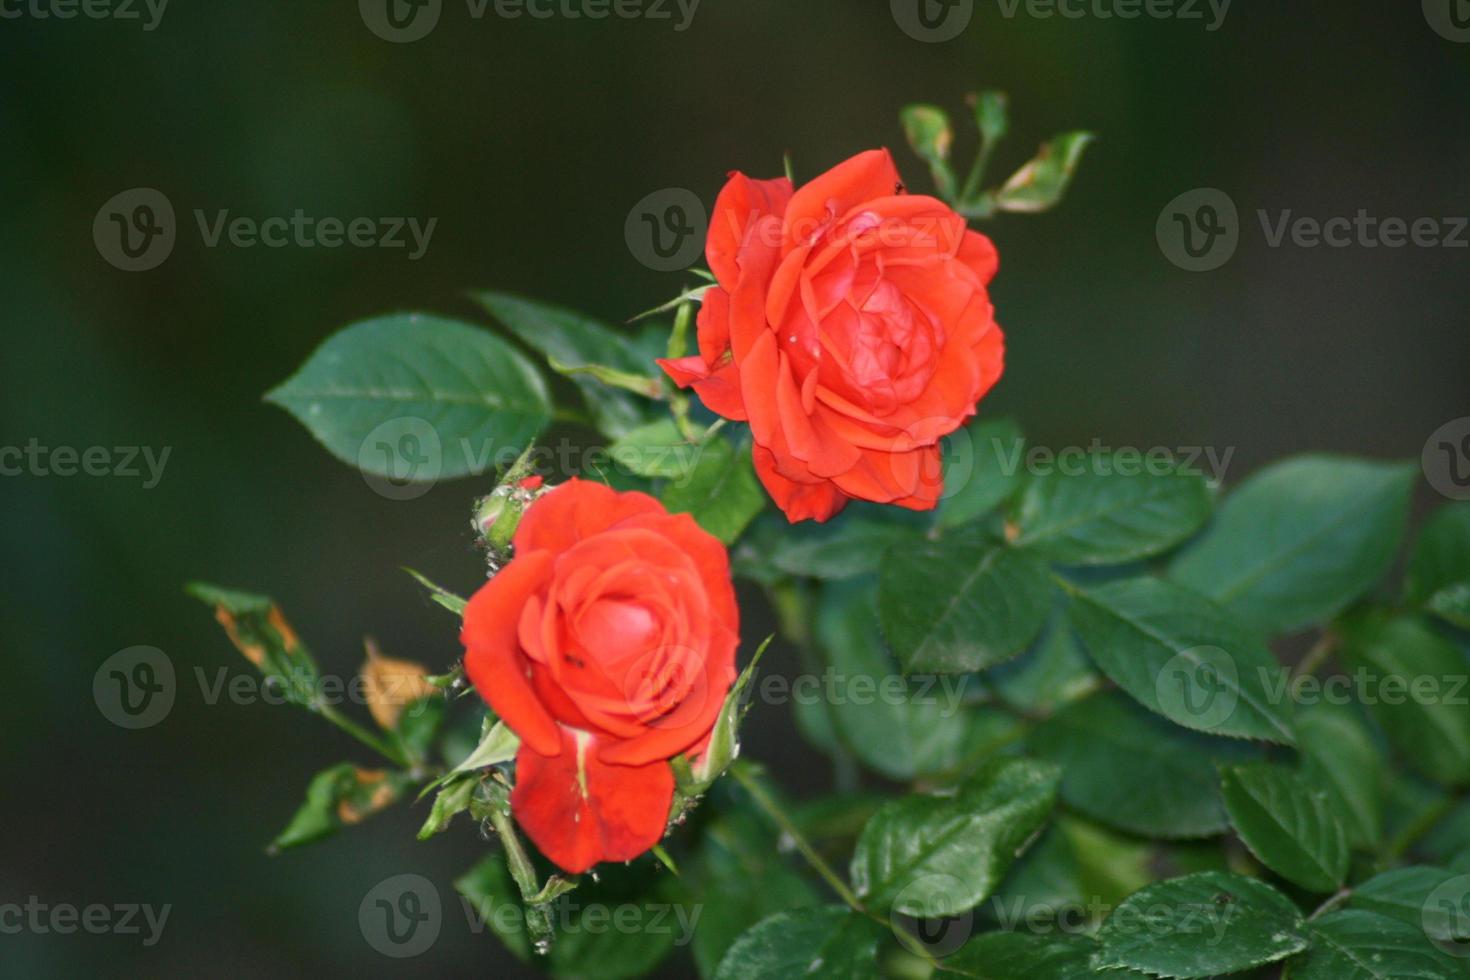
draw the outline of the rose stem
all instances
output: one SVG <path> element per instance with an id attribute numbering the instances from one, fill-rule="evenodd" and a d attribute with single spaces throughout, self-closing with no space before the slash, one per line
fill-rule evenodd
<path id="1" fill-rule="evenodd" d="M 785 835 L 790 837 L 806 860 L 844 902 L 857 912 L 867 914 L 866 910 L 853 892 L 818 853 L 776 801 L 772 798 L 749 771 L 748 767 L 737 762 L 730 770 L 735 779 L 747 790 L 755 801 L 777 824 Z"/>

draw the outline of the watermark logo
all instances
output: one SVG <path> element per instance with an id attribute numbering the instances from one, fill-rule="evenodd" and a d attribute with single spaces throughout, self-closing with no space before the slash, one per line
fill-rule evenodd
<path id="1" fill-rule="evenodd" d="M 274 215 L 261 218 L 233 214 L 229 208 L 210 211 L 198 207 L 191 212 L 203 247 L 213 249 L 225 246 L 238 249 L 295 247 L 304 249 L 373 248 L 408 250 L 408 261 L 417 261 L 426 254 L 439 218 L 397 217 L 316 217 L 297 207 L 290 215 Z M 173 252 L 179 233 L 174 207 L 163 193 L 153 188 L 135 188 L 116 195 L 100 208 L 93 222 L 93 238 L 99 254 L 114 267 L 131 272 L 149 271 L 161 265 Z"/>
<path id="2" fill-rule="evenodd" d="M 94 219 L 93 236 L 99 254 L 114 267 L 127 272 L 148 271 L 162 264 L 173 251 L 177 235 L 175 212 L 170 201 L 162 192 L 152 188 L 138 187 L 117 194 L 102 206 Z"/>
<path id="3" fill-rule="evenodd" d="M 1292 209 L 1260 209 L 1255 214 L 1264 244 L 1269 248 L 1329 249 L 1470 248 L 1470 217 L 1456 216 L 1407 218 L 1375 215 L 1360 207 L 1353 215 L 1341 214 L 1323 218 L 1298 214 Z M 1187 192 L 1170 202 L 1160 214 L 1155 230 L 1162 253 L 1175 265 L 1190 272 L 1208 272 L 1219 268 L 1232 259 L 1244 230 L 1234 201 L 1222 191 L 1205 188 Z"/>
<path id="4" fill-rule="evenodd" d="M 1449 955 L 1462 958 L 1470 955 L 1470 875 L 1460 875 L 1446 880 L 1434 888 L 1426 898 L 1421 908 L 1421 927 L 1434 945 Z"/>
<path id="5" fill-rule="evenodd" d="M 1168 203 L 1161 212 L 1156 225 L 1156 236 L 1160 249 L 1168 260 L 1181 269 L 1193 272 L 1207 272 L 1220 268 L 1232 258 L 1239 244 L 1240 234 L 1239 214 L 1234 201 L 1223 191 L 1212 188 L 1200 188 L 1183 193 Z"/>
<path id="6" fill-rule="evenodd" d="M 921 876 L 901 890 L 895 898 L 890 916 L 890 926 L 895 936 L 903 945 L 935 959 L 940 959 L 958 951 L 969 939 L 975 931 L 975 913 L 967 901 L 968 891 L 959 879 L 945 872 Z"/>
<path id="7" fill-rule="evenodd" d="M 366 26 L 377 36 L 392 43 L 409 43 L 422 39 L 434 30 L 442 14 L 443 0 L 359 0 L 359 11 Z"/>
<path id="8" fill-rule="evenodd" d="M 93 679 L 93 696 L 98 709 L 107 720 L 124 729 L 137 730 L 152 727 L 165 719 L 173 708 L 177 689 L 174 669 L 171 661 L 161 650 L 148 646 L 136 646 L 119 651 L 107 659 L 98 669 Z"/>
<path id="9" fill-rule="evenodd" d="M 656 271 L 671 272 L 684 270 L 697 261 L 702 253 L 708 230 L 708 217 L 702 202 L 696 194 L 686 188 L 666 188 L 647 195 L 630 210 L 625 222 L 625 240 L 632 255 L 643 265 Z"/>
<path id="10" fill-rule="evenodd" d="M 358 455 L 358 467 L 365 481 L 374 492 L 389 500 L 404 501 L 418 498 L 429 492 L 440 477 L 443 465 L 443 450 L 440 438 L 434 426 L 425 419 L 409 416 L 389 420 L 375 427 L 362 442 Z"/>
<path id="11" fill-rule="evenodd" d="M 1155 691 L 1162 713 L 1173 719 L 1189 719 L 1192 727 L 1207 731 L 1214 730 L 1228 721 L 1235 711 L 1239 697 L 1239 673 L 1234 658 L 1223 649 L 1212 646 L 1199 646 L 1180 652 L 1168 660 L 1156 676 Z"/>
<path id="12" fill-rule="evenodd" d="M 0 445 L 0 477 L 69 478 L 80 475 L 124 479 L 140 479 L 146 491 L 159 486 L 173 447 L 129 446 L 46 446 L 33 436 L 25 445 Z"/>
<path id="13" fill-rule="evenodd" d="M 1224 24 L 1233 0 L 996 0 L 1002 16 L 1012 20 L 1022 13 L 1033 19 L 1046 20 L 1058 17 L 1069 20 L 1093 19 L 1098 21 L 1148 19 L 1187 22 L 1204 22 L 1206 32 L 1217 32 Z"/>
<path id="14" fill-rule="evenodd" d="M 442 904 L 437 888 L 426 878 L 413 874 L 404 874 L 387 879 L 372 888 L 364 897 L 359 907 L 359 925 L 363 937 L 374 950 L 390 958 L 403 959 L 418 956 L 430 949 L 437 940 L 442 926 Z"/>
<path id="15" fill-rule="evenodd" d="M 1449 422 L 1439 428 L 1426 442 L 1421 457 L 1423 471 L 1430 485 L 1443 496 L 1457 500 L 1470 500 L 1470 417 L 1463 417 Z"/>
<path id="16" fill-rule="evenodd" d="M 1424 16 L 1432 29 L 1447 40 L 1458 43 L 1470 43 L 1470 0 L 1422 0 Z"/>
<path id="17" fill-rule="evenodd" d="M 928 43 L 940 43 L 956 39 L 969 25 L 974 15 L 974 0 L 890 0 L 891 13 L 895 22 L 905 34 L 917 41 Z"/>

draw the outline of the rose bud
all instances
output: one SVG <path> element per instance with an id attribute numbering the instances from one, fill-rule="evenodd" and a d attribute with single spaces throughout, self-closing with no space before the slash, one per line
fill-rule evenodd
<path id="1" fill-rule="evenodd" d="M 464 613 L 465 670 L 496 714 L 521 738 L 510 807 L 520 826 L 547 857 L 569 873 L 581 873 L 599 862 L 628 861 L 652 848 L 662 838 L 674 796 L 673 757 L 701 753 L 735 677 L 738 616 L 726 549 L 686 514 L 670 515 L 657 500 L 638 492 L 619 493 L 598 483 L 574 480 L 545 492 L 524 513 L 514 536 L 514 559 L 472 597 Z"/>
<path id="2" fill-rule="evenodd" d="M 699 355 L 658 362 L 678 385 L 693 388 L 710 410 L 728 419 L 749 422 L 753 436 L 753 460 L 760 479 L 790 521 L 830 519 L 852 498 L 932 510 L 943 492 L 939 441 L 962 426 L 1003 372 L 1004 343 L 986 288 L 997 270 L 997 252 L 988 238 L 967 228 L 965 219 L 937 198 L 905 194 L 888 150 L 873 150 L 848 160 L 797 190 L 787 178 L 761 181 L 735 173 L 717 198 L 705 252 L 718 284 L 707 292 L 698 318 Z"/>

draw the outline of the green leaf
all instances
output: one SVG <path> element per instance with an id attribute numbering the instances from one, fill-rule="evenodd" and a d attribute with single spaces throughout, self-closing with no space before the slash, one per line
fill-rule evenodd
<path id="1" fill-rule="evenodd" d="M 1417 468 L 1409 464 L 1372 462 L 1327 456 L 1306 456 L 1279 463 L 1253 476 L 1228 497 L 1207 533 L 1175 561 L 1170 574 L 1176 581 L 1212 598 L 1241 615 L 1253 627 L 1267 633 L 1283 632 L 1326 621 L 1380 581 L 1394 556 L 1406 522 L 1409 497 Z"/>
<path id="2" fill-rule="evenodd" d="M 1342 623 L 1342 661 L 1355 671 L 1365 693 L 1363 698 L 1390 742 L 1412 768 L 1441 783 L 1454 786 L 1470 783 L 1470 711 L 1467 707 L 1467 665 L 1462 653 L 1418 618 L 1371 612 L 1351 617 Z"/>
<path id="3" fill-rule="evenodd" d="M 1239 757 L 1239 744 L 1206 738 L 1170 725 L 1116 694 L 1100 694 L 1064 708 L 1033 730 L 1027 741 L 1028 751 L 1061 767 L 1060 797 L 1066 804 L 1095 819 L 1130 833 L 1163 838 L 1197 838 L 1221 833 L 1228 826 L 1211 761 Z"/>
<path id="4" fill-rule="evenodd" d="M 330 836 L 342 828 L 354 825 L 385 809 L 399 799 L 409 784 L 406 774 L 364 769 L 344 763 L 319 773 L 309 785 L 305 801 L 285 829 L 269 846 L 272 853 L 315 842 Z"/>
<path id="5" fill-rule="evenodd" d="M 522 342 L 557 364 L 557 371 L 598 366 L 632 374 L 646 374 L 654 368 L 652 362 L 639 354 L 630 337 L 596 320 L 565 308 L 501 292 L 484 291 L 472 294 L 472 298 Z M 647 422 L 648 401 L 587 374 L 573 374 L 572 379 L 586 399 L 600 433 L 613 438 L 624 436 Z"/>
<path id="6" fill-rule="evenodd" d="M 1282 893 L 1262 882 L 1228 873 L 1209 871 L 1157 883 L 1133 895 L 1113 911 L 1097 935 L 1102 947 L 1092 966 L 1105 972 L 1125 967 L 1162 977 L 1186 980 L 1240 972 L 1280 960 L 1306 950 L 1308 943 L 1301 912 Z"/>
<path id="7" fill-rule="evenodd" d="M 1182 726 L 1212 734 L 1294 744 L 1285 672 L 1259 640 L 1236 626 L 1222 609 L 1188 590 L 1159 579 L 1144 577 L 1113 582 L 1090 590 L 1072 589 L 1071 618 L 1086 649 L 1103 672 L 1143 705 Z"/>
<path id="8" fill-rule="evenodd" d="M 1470 896 L 1470 876 L 1449 870 L 1424 866 L 1413 866 L 1386 871 L 1356 886 L 1349 902 L 1350 908 L 1378 914 L 1409 925 L 1438 943 L 1453 944 L 1463 953 L 1470 938 L 1470 914 L 1466 910 Z"/>
<path id="9" fill-rule="evenodd" d="M 1222 796 L 1234 827 L 1251 852 L 1273 871 L 1309 892 L 1328 893 L 1341 887 L 1348 870 L 1347 836 L 1327 794 L 1302 776 L 1287 768 L 1263 763 L 1225 767 L 1221 771 Z"/>
<path id="10" fill-rule="evenodd" d="M 1025 445 L 1019 426 L 1012 420 L 986 418 L 973 423 L 946 439 L 944 494 L 939 506 L 937 523 L 942 528 L 958 527 L 984 517 L 1013 495 L 1022 482 Z"/>
<path id="11" fill-rule="evenodd" d="M 318 667 L 309 650 L 301 642 L 274 602 L 269 597 L 219 587 L 203 583 L 192 583 L 186 587 L 187 593 L 213 608 L 216 618 L 237 650 L 259 670 L 271 688 L 291 704 L 310 707 L 316 704 L 320 690 Z"/>
<path id="12" fill-rule="evenodd" d="M 353 324 L 329 337 L 291 378 L 267 394 L 265 399 L 291 412 L 336 458 L 378 478 L 427 482 L 487 472 L 497 460 L 519 453 L 547 426 L 551 410 L 545 383 L 531 363 L 508 344 L 484 330 L 461 322 L 420 314 L 396 314 Z"/>
<path id="13" fill-rule="evenodd" d="M 972 939 L 953 955 L 942 961 L 943 971 L 978 980 L 1091 980 L 1103 976 L 1111 980 L 1145 980 L 1145 975 L 1129 970 L 1110 971 L 1100 975 L 1091 969 L 1090 960 L 1099 950 L 1098 944 L 1087 937 L 1060 933 L 1041 935 L 1004 931 L 985 934 Z"/>
<path id="14" fill-rule="evenodd" d="M 758 648 L 727 694 L 701 756 L 691 769 L 693 783 L 679 788 L 690 796 L 703 794 L 726 770 L 740 753 L 739 726 L 750 705 L 748 693 L 755 678 L 760 661 L 774 637 L 769 635 Z"/>
<path id="15" fill-rule="evenodd" d="M 1052 594 L 1048 571 L 1038 560 L 992 542 L 974 529 L 933 542 L 896 546 L 887 553 L 880 575 L 879 615 L 884 634 L 906 672 L 956 673 L 982 670 L 1018 655 L 1039 633 L 1051 608 Z"/>
<path id="16" fill-rule="evenodd" d="M 455 816 L 469 809 L 479 781 L 475 778 L 461 777 L 451 781 L 441 789 L 432 806 L 430 814 L 417 836 L 422 841 L 445 831 Z"/>
<path id="17" fill-rule="evenodd" d="M 558 978 L 625 980 L 650 974 L 676 947 L 690 942 L 699 914 L 679 897 L 669 875 L 655 875 L 646 861 L 627 867 L 614 864 L 601 866 L 598 880 L 583 880 L 570 895 L 570 883 L 553 878 L 548 884 L 543 908 L 556 928 L 554 941 L 545 957 L 533 957 L 537 966 Z M 457 890 L 464 896 L 477 921 L 471 924 L 472 932 L 487 926 L 522 961 L 533 960 L 524 903 L 500 853 L 492 853 L 454 883 Z"/>
<path id="18" fill-rule="evenodd" d="M 1405 590 L 1407 600 L 1463 629 L 1470 629 L 1470 503 L 1453 503 L 1437 510 L 1420 533 L 1406 571 Z"/>
<path id="19" fill-rule="evenodd" d="M 1312 947 L 1306 955 L 1290 963 L 1284 976 L 1290 980 L 1455 980 L 1465 975 L 1461 965 L 1431 945 L 1419 929 L 1394 919 L 1364 911 L 1344 910 L 1330 913 L 1308 924 Z"/>
<path id="20" fill-rule="evenodd" d="M 886 551 L 895 545 L 920 541 L 926 530 L 913 512 L 876 504 L 850 504 L 841 516 L 823 525 L 809 520 L 793 526 L 777 513 L 758 523 L 745 538 L 734 557 L 739 573 L 762 580 L 775 580 L 783 576 L 809 577 L 813 579 L 842 580 L 876 572 Z"/>
<path id="21" fill-rule="evenodd" d="M 1014 174 L 995 194 L 995 205 L 1000 211 L 1023 213 L 1039 213 L 1050 209 L 1060 203 L 1075 174 L 1085 150 L 1096 138 L 1095 134 L 1081 131 L 1062 133 L 1040 148 L 1036 157 Z"/>
<path id="22" fill-rule="evenodd" d="M 794 976 L 827 980 L 877 980 L 880 976 L 876 963 L 876 951 L 882 928 L 876 923 L 841 906 L 819 906 L 777 913 L 765 919 L 742 935 L 728 950 L 714 974 L 715 980 L 788 980 Z"/>
<path id="23" fill-rule="evenodd" d="M 1383 836 L 1383 758 L 1368 732 L 1349 709 L 1324 703 L 1297 714 L 1296 727 L 1303 772 L 1322 786 L 1332 799 L 1334 811 L 1341 817 L 1351 847 L 1376 848 Z"/>
<path id="24" fill-rule="evenodd" d="M 909 795 L 889 803 L 872 818 L 859 839 L 849 872 L 856 891 L 872 908 L 923 917 L 954 916 L 980 903 L 994 891 L 1008 869 L 1052 811 L 1061 772 L 1053 765 L 1017 758 L 995 758 L 984 764 L 950 796 Z"/>
<path id="25" fill-rule="evenodd" d="M 1002 928 L 1042 930 L 1048 923 L 1067 931 L 1092 928 L 1101 923 L 1092 921 L 1097 915 L 1155 879 L 1157 854 L 1152 846 L 1073 816 L 1060 816 L 1010 872 L 1000 890 L 987 902 Z"/>
<path id="26" fill-rule="evenodd" d="M 703 448 L 692 471 L 685 480 L 669 482 L 662 494 L 662 501 L 670 512 L 689 512 L 701 526 L 727 545 L 732 544 L 765 506 L 765 495 L 755 476 L 748 446 L 737 450 L 723 439 L 711 439 Z"/>
<path id="27" fill-rule="evenodd" d="M 1076 700 L 1099 685 L 1100 678 L 1081 649 L 1065 617 L 1054 612 L 1051 622 L 1040 640 L 1022 658 L 994 669 L 987 676 L 989 683 L 1005 702 L 1024 712 L 1046 716 L 1061 705 Z"/>
<path id="28" fill-rule="evenodd" d="M 956 180 L 948 161 L 953 141 L 953 131 L 947 114 L 941 108 L 931 105 L 910 105 L 901 110 L 901 122 L 909 145 L 916 154 L 928 164 L 940 197 L 946 201 L 952 201 L 956 193 Z"/>
<path id="29" fill-rule="evenodd" d="M 439 586 L 417 571 L 410 568 L 402 569 L 428 591 L 430 600 L 458 616 L 462 617 L 468 602 L 463 598 Z"/>
<path id="30" fill-rule="evenodd" d="M 714 820 L 701 835 L 699 849 L 686 874 L 686 882 L 704 908 L 694 937 L 693 952 L 701 976 L 711 977 L 727 950 L 741 934 L 766 917 L 782 911 L 815 904 L 818 898 L 813 888 L 787 864 L 778 845 L 777 834 L 763 824 L 752 812 L 737 809 Z"/>
<path id="31" fill-rule="evenodd" d="M 615 441 L 608 449 L 614 463 L 639 476 L 685 480 L 689 479 L 704 448 L 685 439 L 671 419 L 663 419 L 632 430 Z"/>
<path id="32" fill-rule="evenodd" d="M 1204 477 L 1173 462 L 1150 461 L 1139 453 L 1136 460 L 1119 453 L 1091 456 L 1079 470 L 1061 465 L 1032 477 L 1013 509 L 1008 535 L 1012 544 L 1053 562 L 1075 565 L 1123 564 L 1164 552 L 1185 540 L 1204 524 L 1211 512 L 1212 496 Z"/>
<path id="33" fill-rule="evenodd" d="M 839 739 L 863 764 L 892 779 L 902 781 L 949 772 L 982 754 L 987 744 L 1003 740 L 1015 728 L 1011 718 L 966 707 L 966 688 L 979 686 L 968 674 L 905 678 L 882 643 L 873 609 L 873 590 L 868 583 L 828 588 L 817 616 L 816 633 L 833 686 L 822 694 L 820 707 L 829 714 Z M 816 692 L 793 692 L 792 697 L 815 698 Z"/>

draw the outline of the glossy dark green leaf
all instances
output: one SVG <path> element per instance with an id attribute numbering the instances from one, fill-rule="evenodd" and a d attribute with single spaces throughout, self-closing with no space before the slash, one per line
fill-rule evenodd
<path id="1" fill-rule="evenodd" d="M 1327 456 L 1307 456 L 1278 463 L 1253 476 L 1228 497 L 1207 533 L 1176 560 L 1170 573 L 1175 580 L 1218 601 L 1243 617 L 1250 626 L 1267 633 L 1283 632 L 1326 621 L 1380 581 L 1393 558 L 1404 531 L 1410 492 L 1418 468 L 1408 464 L 1374 462 Z"/>
<path id="2" fill-rule="evenodd" d="M 1378 846 L 1383 834 L 1384 758 L 1364 726 L 1349 708 L 1324 703 L 1297 713 L 1296 728 L 1303 772 L 1322 786 L 1332 799 L 1334 811 L 1341 817 L 1351 846 L 1369 848 Z"/>
<path id="3" fill-rule="evenodd" d="M 808 977 L 817 980 L 876 980 L 880 975 L 876 962 L 876 949 L 883 928 L 876 923 L 842 906 L 818 906 L 778 913 L 765 919 L 738 938 L 725 955 L 714 975 L 715 980 L 788 980 L 793 977 Z"/>
<path id="4" fill-rule="evenodd" d="M 987 676 L 987 680 L 1005 702 L 1025 712 L 1036 714 L 1050 714 L 1057 706 L 1071 701 L 1096 688 L 1101 680 L 1082 650 L 1064 614 L 1054 613 L 1050 624 L 1041 638 L 1022 658 L 994 669 Z"/>
<path id="5" fill-rule="evenodd" d="M 696 910 L 679 896 L 668 875 L 656 875 L 645 861 L 630 866 L 603 865 L 595 881 L 583 878 L 574 891 L 555 894 L 546 913 L 554 928 L 554 941 L 545 957 L 533 953 L 522 897 L 508 870 L 503 853 L 492 853 L 454 883 L 456 889 L 466 900 L 468 912 L 473 913 L 472 931 L 491 930 L 520 960 L 534 961 L 539 968 L 563 980 L 589 980 L 593 977 L 626 980 L 647 975 L 679 946 L 691 944 L 698 920 Z"/>
<path id="6" fill-rule="evenodd" d="M 400 314 L 360 322 L 335 333 L 316 350 L 295 375 L 266 395 L 267 400 L 289 411 L 338 459 L 377 477 L 399 481 L 430 481 L 484 473 L 519 454 L 547 425 L 551 412 L 546 386 L 538 371 L 523 355 L 489 331 L 460 322 L 422 314 Z"/>
<path id="7" fill-rule="evenodd" d="M 1309 923 L 1311 951 L 1289 963 L 1283 980 L 1457 980 L 1465 976 L 1463 965 L 1433 946 L 1421 930 L 1395 919 L 1360 910 L 1343 910 L 1330 913 Z"/>
<path id="8" fill-rule="evenodd" d="M 1032 477 L 1013 508 L 1008 536 L 1013 544 L 1048 560 L 1064 564 L 1087 565 L 1122 564 L 1158 554 L 1181 543 L 1201 527 L 1211 514 L 1212 495 L 1203 476 L 1172 463 L 1150 462 L 1146 456 L 1091 455 L 1076 469 L 1062 463 Z"/>
<path id="9" fill-rule="evenodd" d="M 1227 612 L 1195 593 L 1158 578 L 1143 577 L 1112 582 L 1094 589 L 1073 589 L 1070 616 L 1089 654 L 1104 673 L 1143 705 L 1182 726 L 1211 734 L 1289 744 L 1294 742 L 1285 672 L 1259 640 L 1235 624 Z"/>
<path id="10" fill-rule="evenodd" d="M 1393 746 L 1414 769 L 1443 784 L 1459 786 L 1470 782 L 1470 668 L 1461 652 L 1418 617 L 1366 613 L 1352 617 L 1342 624 L 1342 660 L 1356 672 L 1366 703 Z"/>
<path id="11" fill-rule="evenodd" d="M 777 833 L 749 811 L 735 810 L 712 821 L 700 834 L 697 856 L 684 870 L 684 883 L 703 909 L 694 938 L 693 951 L 701 976 L 712 976 L 727 950 L 740 935 L 769 915 L 817 903 L 817 892 L 791 866 L 777 845 Z"/>
<path id="12" fill-rule="evenodd" d="M 1416 929 L 1440 943 L 1453 944 L 1460 953 L 1470 952 L 1470 876 L 1452 870 L 1421 865 L 1400 868 L 1381 873 L 1356 886 L 1349 902 L 1350 908 L 1374 913 L 1397 920 Z"/>
<path id="13" fill-rule="evenodd" d="M 1004 743 L 1016 727 L 1013 717 L 968 706 L 965 700 L 980 687 L 971 675 L 904 676 L 882 642 L 873 608 L 873 587 L 867 582 L 828 587 L 816 622 L 816 635 L 828 669 L 821 689 L 791 689 L 792 699 L 821 699 L 839 739 L 862 763 L 892 779 L 905 781 L 955 770 L 967 760 L 979 761 L 988 743 Z"/>
<path id="14" fill-rule="evenodd" d="M 850 878 L 859 895 L 874 909 L 931 917 L 957 914 L 975 906 L 993 892 L 1024 846 L 1047 819 L 1054 803 L 1060 771 L 1050 764 L 1018 758 L 997 758 L 986 763 L 950 796 L 912 795 L 893 801 L 875 815 L 864 830 L 852 860 Z"/>
<path id="15" fill-rule="evenodd" d="M 1113 980 L 1145 980 L 1145 975 L 1129 970 L 1115 970 L 1099 975 L 1089 963 L 1100 947 L 1089 937 L 1062 933 L 1035 935 L 1019 932 L 1001 931 L 974 937 L 954 954 L 943 961 L 944 976 L 950 973 L 975 980 L 1098 980 L 1103 977 Z"/>
<path id="16" fill-rule="evenodd" d="M 1076 810 L 1118 829 L 1154 838 L 1197 838 L 1224 832 L 1228 820 L 1219 796 L 1215 761 L 1238 759 L 1242 745 L 1199 735 L 1168 724 L 1117 694 L 1100 694 L 1064 708 L 1036 728 L 1026 740 L 1030 753 L 1057 764 L 1061 769 L 1060 799 Z"/>
<path id="17" fill-rule="evenodd" d="M 1405 591 L 1407 600 L 1463 629 L 1470 629 L 1470 502 L 1445 505 L 1431 517 L 1419 535 L 1406 572 Z"/>
<path id="18" fill-rule="evenodd" d="M 1325 893 L 1339 889 L 1347 874 L 1349 856 L 1345 831 L 1326 792 L 1301 775 L 1285 767 L 1262 763 L 1223 767 L 1221 774 L 1222 797 L 1237 834 L 1257 858 L 1273 871 L 1307 891 Z"/>
<path id="19" fill-rule="evenodd" d="M 984 418 L 973 422 L 946 439 L 944 495 L 938 510 L 938 525 L 945 528 L 961 526 L 984 517 L 1010 498 L 1021 484 L 1024 471 L 1025 444 L 1019 427 L 1013 420 Z"/>
<path id="20" fill-rule="evenodd" d="M 690 478 L 705 447 L 685 439 L 671 419 L 662 419 L 633 429 L 614 441 L 608 451 L 613 463 L 636 475 L 680 481 Z"/>
<path id="21" fill-rule="evenodd" d="M 661 499 L 670 512 L 689 512 L 702 527 L 728 545 L 735 541 L 765 505 L 765 495 L 753 471 L 748 448 L 737 449 L 725 440 L 716 438 L 709 441 L 702 447 L 695 464 L 687 479 L 671 480 L 664 488 Z"/>
<path id="22" fill-rule="evenodd" d="M 881 568 L 878 608 L 884 635 L 906 671 L 948 673 L 977 671 L 1008 660 L 1023 651 L 1042 629 L 1051 607 L 1052 589 L 1047 568 L 1034 558 L 988 540 L 983 534 L 967 530 L 933 542 L 891 548 Z"/>
<path id="23" fill-rule="evenodd" d="M 562 367 L 575 369 L 598 365 L 625 373 L 651 375 L 657 366 L 639 352 L 632 338 L 592 318 L 558 306 L 500 292 L 486 291 L 474 293 L 472 298 L 522 342 Z M 621 388 L 611 386 L 586 373 L 571 376 L 592 410 L 597 427 L 605 436 L 622 437 L 649 421 L 647 400 Z"/>
<path id="24" fill-rule="evenodd" d="M 1113 911 L 1097 935 L 1102 948 L 1093 961 L 1094 967 L 1105 972 L 1123 967 L 1162 977 L 1190 980 L 1240 972 L 1284 959 L 1307 949 L 1308 940 L 1302 914 L 1290 900 L 1266 883 L 1237 875 L 1210 871 L 1160 882 L 1137 892 Z"/>

